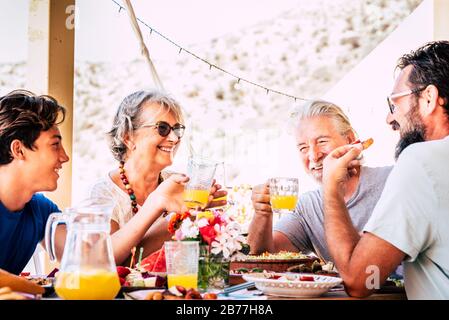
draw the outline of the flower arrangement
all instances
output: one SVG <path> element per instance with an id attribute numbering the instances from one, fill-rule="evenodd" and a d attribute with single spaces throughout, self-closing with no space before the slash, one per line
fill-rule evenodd
<path id="1" fill-rule="evenodd" d="M 227 215 L 220 209 L 211 209 L 204 211 L 198 211 L 192 210 L 182 213 L 174 213 L 171 218 L 168 227 L 169 232 L 174 234 L 173 239 L 177 240 L 200 241 L 200 246 L 204 245 L 208 246 L 211 253 L 216 256 L 221 256 L 227 259 L 238 259 L 240 255 L 250 250 L 246 238 L 243 236 L 240 224 Z"/>
<path id="2" fill-rule="evenodd" d="M 230 260 L 239 260 L 245 254 L 249 253 L 249 247 L 245 238 L 242 233 L 241 225 L 220 209 L 211 209 L 203 211 L 192 210 L 182 213 L 174 213 L 170 220 L 168 228 L 169 232 L 173 234 L 173 240 L 199 241 L 200 247 L 200 252 L 198 272 L 198 286 L 200 290 L 220 290 L 229 284 Z"/>

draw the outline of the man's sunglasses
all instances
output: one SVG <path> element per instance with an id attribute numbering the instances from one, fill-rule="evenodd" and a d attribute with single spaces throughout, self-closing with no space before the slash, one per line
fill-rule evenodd
<path id="1" fill-rule="evenodd" d="M 165 137 L 167 137 L 170 133 L 172 129 L 174 133 L 178 138 L 182 138 L 183 135 L 185 130 L 185 126 L 181 124 L 177 123 L 172 127 L 167 122 L 163 121 L 159 121 L 154 124 L 147 124 L 140 126 L 143 127 L 156 127 L 160 136 Z"/>

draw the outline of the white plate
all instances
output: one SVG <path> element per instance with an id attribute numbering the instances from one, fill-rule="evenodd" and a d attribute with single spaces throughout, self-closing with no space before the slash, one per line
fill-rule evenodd
<path id="1" fill-rule="evenodd" d="M 161 293 L 165 291 L 165 289 L 151 289 L 147 290 L 141 290 L 130 292 L 124 292 L 124 298 L 127 300 L 145 300 L 145 299 L 151 291 L 152 292 L 161 292 Z"/>
<path id="2" fill-rule="evenodd" d="M 265 293 L 263 294 L 284 297 L 300 297 L 305 298 L 318 297 L 327 292 L 332 288 L 342 283 L 342 279 L 337 277 L 324 276 L 320 275 L 308 274 L 275 273 L 274 273 L 255 273 L 243 275 L 243 279 L 249 282 L 254 282 L 257 289 Z M 301 281 L 300 276 L 310 276 L 314 278 L 314 281 Z M 282 276 L 278 279 L 272 279 L 273 274 L 275 276 Z"/>

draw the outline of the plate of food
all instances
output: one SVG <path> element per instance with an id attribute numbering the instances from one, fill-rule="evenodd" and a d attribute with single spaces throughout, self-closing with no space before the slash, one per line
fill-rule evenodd
<path id="1" fill-rule="evenodd" d="M 257 273 L 253 274 L 247 274 L 242 276 L 245 281 L 254 283 L 257 289 L 267 295 L 283 297 L 288 297 L 311 298 L 318 297 L 326 293 L 332 288 L 336 287 L 342 283 L 342 279 L 337 277 L 326 276 L 311 274 L 271 273 Z"/>
<path id="2" fill-rule="evenodd" d="M 299 252 L 280 251 L 279 253 L 274 254 L 266 252 L 260 255 L 248 255 L 241 259 L 236 261 L 232 261 L 230 266 L 231 270 L 248 269 L 246 270 L 257 269 L 273 272 L 286 272 L 288 268 L 296 265 L 303 264 L 307 266 L 311 267 L 314 261 L 319 261 L 318 257 L 306 255 Z"/>
<path id="3" fill-rule="evenodd" d="M 0 288 L 2 288 L 2 299 L 11 299 L 20 298 L 19 295 L 26 295 L 29 297 L 37 298 L 38 297 L 45 293 L 45 288 L 22 276 L 15 275 L 4 270 L 0 269 Z"/>
<path id="4" fill-rule="evenodd" d="M 329 276 L 339 277 L 339 275 L 333 263 L 331 262 L 324 263 L 322 262 L 314 261 L 311 265 L 306 264 L 302 264 L 296 265 L 290 267 L 285 271 L 292 273 L 313 273 L 313 274 Z"/>
<path id="5" fill-rule="evenodd" d="M 243 279 L 242 275 L 246 274 L 259 273 L 265 272 L 267 271 L 260 268 L 250 268 L 252 269 L 244 268 L 238 268 L 238 269 L 230 271 L 229 279 L 229 283 L 231 286 L 247 282 Z"/>
<path id="6" fill-rule="evenodd" d="M 43 294 L 44 298 L 45 297 L 51 296 L 55 291 L 54 290 L 54 278 L 43 275 L 30 275 L 25 277 L 28 280 L 42 287 L 45 291 Z"/>
<path id="7" fill-rule="evenodd" d="M 181 286 L 174 286 L 168 289 L 152 289 L 142 290 L 130 292 L 124 294 L 125 299 L 132 300 L 217 300 L 217 294 L 208 292 L 204 293 L 200 293 L 197 289 L 187 289 Z"/>
<path id="8" fill-rule="evenodd" d="M 135 291 L 153 289 L 166 287 L 166 277 L 165 273 L 160 273 L 154 274 L 144 270 L 135 269 L 127 268 L 129 267 L 118 266 L 117 271 L 121 285 L 121 292 L 131 292 Z"/>

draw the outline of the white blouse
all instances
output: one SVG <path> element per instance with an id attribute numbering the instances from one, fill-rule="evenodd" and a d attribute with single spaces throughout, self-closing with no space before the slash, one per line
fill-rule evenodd
<path id="1" fill-rule="evenodd" d="M 111 177 L 107 173 L 106 177 L 102 178 L 95 183 L 90 189 L 89 196 L 94 198 L 98 197 L 103 198 L 110 199 L 114 205 L 112 214 L 111 219 L 118 223 L 120 229 L 134 216 L 132 210 L 131 201 L 129 195 L 113 182 Z M 161 173 L 164 180 L 168 178 L 174 172 L 166 171 Z M 166 218 L 168 222 L 170 218 L 169 214 Z M 137 204 L 137 208 L 140 210 L 141 206 Z"/>
<path id="2" fill-rule="evenodd" d="M 109 199 L 114 203 L 111 219 L 118 223 L 119 227 L 122 228 L 133 216 L 131 201 L 129 195 L 114 183 L 109 175 L 105 176 L 107 177 L 102 178 L 95 183 L 91 188 L 89 193 L 90 197 L 97 197 Z M 137 204 L 137 208 L 141 209 L 141 206 Z"/>

